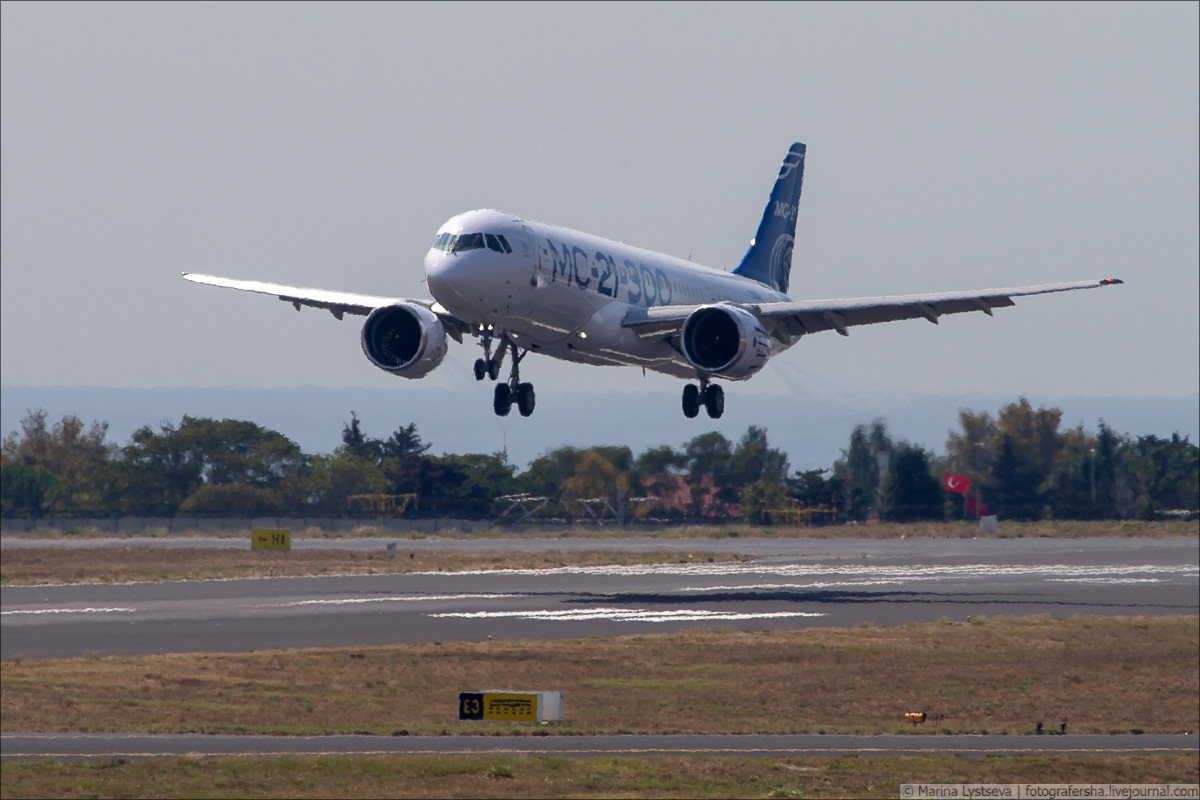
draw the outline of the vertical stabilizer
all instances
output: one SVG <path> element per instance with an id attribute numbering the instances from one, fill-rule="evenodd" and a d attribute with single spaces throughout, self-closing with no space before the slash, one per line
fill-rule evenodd
<path id="1" fill-rule="evenodd" d="M 788 292 L 798 201 L 801 194 L 806 146 L 796 142 L 791 147 L 781 167 L 756 234 L 748 250 L 734 274 L 762 282 L 781 292 Z"/>

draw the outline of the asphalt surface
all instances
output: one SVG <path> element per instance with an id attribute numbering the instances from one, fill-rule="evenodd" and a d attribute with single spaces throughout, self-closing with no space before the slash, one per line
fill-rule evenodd
<path id="1" fill-rule="evenodd" d="M 912 539 L 908 540 L 712 539 L 507 539 L 427 540 L 300 540 L 296 545 L 385 548 L 388 541 L 399 541 L 399 558 L 433 548 L 538 551 L 579 549 L 678 550 L 684 563 L 623 567 L 562 568 L 553 570 L 444 573 L 0 588 L 0 659 L 192 651 L 225 652 L 317 646 L 360 646 L 389 643 L 637 634 L 693 628 L 753 629 L 918 622 L 974 616 L 1200 614 L 1200 543 L 1195 539 Z M 752 562 L 687 561 L 686 553 L 717 549 L 757 556 Z M 247 544 L 242 541 L 200 538 L 150 540 L 157 546 L 196 546 L 196 542 Z M 64 541 L 61 546 L 126 546 L 142 540 L 94 540 Z M 20 540 L 4 539 L 0 546 L 17 547 Z"/>
<path id="2" fill-rule="evenodd" d="M 1096 755 L 1198 753 L 1196 735 L 965 736 L 905 735 L 854 736 L 850 735 L 814 735 L 514 736 L 387 737 L 342 735 L 302 737 L 183 734 L 5 733 L 0 737 L 2 760 L 55 759 L 65 761 L 108 759 L 159 760 L 183 757 L 202 758 L 293 756 L 453 755 L 491 753 L 585 757 L 684 755 L 753 757 L 869 755 L 890 756 L 930 753 L 972 757 L 1032 754 L 1053 755 L 1084 754 Z"/>

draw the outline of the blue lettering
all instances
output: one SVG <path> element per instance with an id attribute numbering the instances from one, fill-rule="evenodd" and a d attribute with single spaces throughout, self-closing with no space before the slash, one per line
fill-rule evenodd
<path id="1" fill-rule="evenodd" d="M 630 260 L 625 259 L 623 263 L 628 271 L 628 276 L 627 301 L 631 304 L 640 304 L 644 293 L 643 292 L 638 271 L 635 265 Z M 635 295 L 634 287 L 638 288 Z"/>
<path id="2" fill-rule="evenodd" d="M 616 280 L 614 279 L 613 286 L 606 286 L 605 283 L 610 277 L 614 277 L 614 271 L 615 265 L 612 259 L 601 252 L 596 252 L 596 260 L 602 265 L 603 272 L 600 274 L 597 286 L 598 293 L 611 297 L 615 297 L 616 291 Z"/>
<path id="3" fill-rule="evenodd" d="M 654 296 L 650 296 L 650 289 L 655 286 L 655 276 L 646 265 L 639 265 L 641 278 L 641 284 L 644 296 L 644 304 L 648 307 L 653 306 L 657 299 L 657 288 Z"/>
<path id="4" fill-rule="evenodd" d="M 569 254 L 564 243 L 563 248 L 563 253 L 561 259 L 559 253 L 554 244 L 551 240 L 547 239 L 546 241 L 553 261 L 552 282 L 556 281 L 560 275 L 570 284 L 571 278 L 571 273 L 568 268 L 569 264 L 567 257 Z"/>
<path id="5" fill-rule="evenodd" d="M 656 277 L 657 293 L 662 305 L 669 305 L 673 298 L 673 288 L 669 279 L 661 268 L 656 270 Z"/>
<path id="6" fill-rule="evenodd" d="M 581 290 L 586 290 L 590 282 L 590 278 L 586 278 L 581 279 L 579 274 L 580 262 L 580 257 L 582 257 L 585 273 L 588 268 L 588 254 L 576 245 L 570 252 L 571 257 L 574 280 Z"/>

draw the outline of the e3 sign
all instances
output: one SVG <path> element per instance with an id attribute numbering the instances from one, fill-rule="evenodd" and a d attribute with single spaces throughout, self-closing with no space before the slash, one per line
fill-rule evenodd
<path id="1" fill-rule="evenodd" d="M 528 693 L 464 692 L 459 694 L 459 718 L 463 720 L 483 720 L 538 721 L 539 694 L 532 692 Z"/>

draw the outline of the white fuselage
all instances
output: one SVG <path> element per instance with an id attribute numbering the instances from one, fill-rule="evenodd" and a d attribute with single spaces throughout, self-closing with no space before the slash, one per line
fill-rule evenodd
<path id="1" fill-rule="evenodd" d="M 438 241 L 469 241 L 473 249 L 457 250 L 434 244 L 424 259 L 429 291 L 450 313 L 473 326 L 491 326 L 511 338 L 520 347 L 569 361 L 601 365 L 634 365 L 682 377 L 695 377 L 696 371 L 675 347 L 659 338 L 643 339 L 621 324 L 631 310 L 675 305 L 699 306 L 723 302 L 750 304 L 786 301 L 790 298 L 762 283 L 661 254 L 577 231 L 525 219 L 500 211 L 476 210 L 453 217 L 439 229 Z M 493 235 L 485 240 L 457 238 L 476 233 Z M 497 245 L 501 236 L 511 253 Z M 773 342 L 781 350 L 787 343 Z"/>

